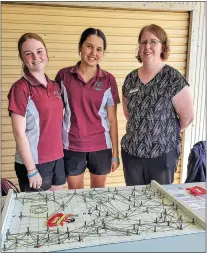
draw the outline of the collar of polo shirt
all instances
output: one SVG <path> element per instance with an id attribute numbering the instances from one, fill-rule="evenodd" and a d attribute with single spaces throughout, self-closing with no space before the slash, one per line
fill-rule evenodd
<path id="1" fill-rule="evenodd" d="M 97 64 L 98 71 L 97 72 L 97 77 L 103 77 L 107 75 L 107 73 L 102 69 L 101 68 L 99 64 Z M 70 73 L 74 73 L 78 74 L 79 64 L 80 66 L 81 61 L 78 61 L 76 65 L 73 67 L 72 68 L 70 71 Z"/>
<path id="2" fill-rule="evenodd" d="M 32 86 L 35 86 L 42 85 L 33 75 L 32 76 L 30 72 L 28 72 L 24 74 L 24 78 L 29 81 Z M 51 81 L 46 74 L 45 75 L 47 82 L 47 83 L 51 82 Z"/>

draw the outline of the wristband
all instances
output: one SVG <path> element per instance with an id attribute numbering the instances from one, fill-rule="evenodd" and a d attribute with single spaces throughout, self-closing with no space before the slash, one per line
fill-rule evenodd
<path id="1" fill-rule="evenodd" d="M 118 158 L 114 158 L 114 157 L 110 160 L 120 162 L 120 159 Z"/>
<path id="2" fill-rule="evenodd" d="M 27 174 L 28 178 L 30 178 L 38 174 L 38 170 L 36 168 L 36 171 L 32 174 Z"/>

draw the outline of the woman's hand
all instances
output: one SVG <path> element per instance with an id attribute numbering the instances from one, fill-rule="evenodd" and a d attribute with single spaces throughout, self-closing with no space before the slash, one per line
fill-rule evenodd
<path id="1" fill-rule="evenodd" d="M 29 186 L 30 188 L 39 189 L 40 189 L 40 188 L 42 184 L 42 178 L 38 171 L 36 169 L 36 172 L 32 171 L 28 172 Z M 31 177 L 30 176 L 35 173 L 37 172 L 37 174 Z"/>
<path id="2" fill-rule="evenodd" d="M 111 171 L 113 172 L 119 167 L 120 163 L 119 158 L 112 158 L 112 167 Z"/>

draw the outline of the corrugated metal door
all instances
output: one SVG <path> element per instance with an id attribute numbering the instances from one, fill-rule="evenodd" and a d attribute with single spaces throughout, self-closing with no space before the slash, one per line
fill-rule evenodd
<path id="1" fill-rule="evenodd" d="M 140 29 L 145 25 L 153 23 L 160 25 L 165 29 L 169 36 L 171 44 L 171 52 L 168 63 L 180 71 L 185 76 L 186 70 L 187 52 L 189 13 L 185 12 L 158 12 L 148 11 L 95 8 L 79 8 L 59 6 L 55 6 L 12 4 L 2 4 L 2 177 L 6 177 L 17 183 L 13 166 L 14 162 L 15 144 L 12 132 L 11 122 L 7 112 L 7 95 L 11 86 L 22 74 L 20 58 L 18 58 L 17 45 L 18 38 L 25 32 L 34 32 L 40 34 L 45 41 L 49 52 L 49 64 L 47 69 L 47 73 L 52 80 L 60 68 L 67 66 L 74 65 L 79 58 L 78 53 L 78 43 L 80 35 L 85 28 L 90 27 L 95 27 L 101 29 L 106 34 L 108 46 L 104 59 L 101 64 L 102 68 L 112 73 L 116 78 L 118 85 L 121 98 L 121 89 L 125 76 L 132 70 L 140 66 L 135 58 L 137 50 L 137 39 Z M 107 181 L 107 186 L 115 186 L 124 185 L 122 163 L 116 172 L 110 174 Z M 120 103 L 118 110 L 119 140 L 124 135 L 126 122 L 122 110 L 122 106 Z M 175 182 L 179 184 L 180 172 L 180 161 L 177 172 L 175 175 Z M 88 173 L 86 173 L 86 186 L 89 186 Z"/>

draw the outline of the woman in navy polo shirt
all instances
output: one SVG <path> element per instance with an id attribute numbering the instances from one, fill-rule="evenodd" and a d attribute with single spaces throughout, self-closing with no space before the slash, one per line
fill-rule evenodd
<path id="1" fill-rule="evenodd" d="M 93 28 L 88 28 L 81 35 L 78 48 L 81 60 L 74 66 L 65 68 L 60 70 L 56 76 L 56 80 L 61 87 L 65 106 L 65 112 L 63 124 L 63 135 L 64 157 L 65 170 L 68 181 L 68 187 L 71 189 L 84 188 L 84 172 L 87 167 L 90 172 L 90 187 L 104 187 L 105 185 L 107 174 L 117 169 L 119 165 L 118 150 L 118 136 L 116 110 L 119 99 L 118 91 L 116 81 L 113 75 L 100 68 L 99 63 L 103 56 L 106 49 L 106 40 L 105 36 L 101 30 Z"/>
<path id="2" fill-rule="evenodd" d="M 49 190 L 47 189 L 56 190 L 63 189 L 63 186 L 66 181 L 63 162 L 62 133 L 63 104 L 61 97 L 59 85 L 55 82 L 50 80 L 44 72 L 45 67 L 48 63 L 48 56 L 45 43 L 39 35 L 32 33 L 26 33 L 19 38 L 18 45 L 19 55 L 23 65 L 24 75 L 17 81 L 13 84 L 8 95 L 9 103 L 8 108 L 12 123 L 13 131 L 17 147 L 15 157 L 15 169 L 21 191 L 32 191 L 35 189 Z"/>

